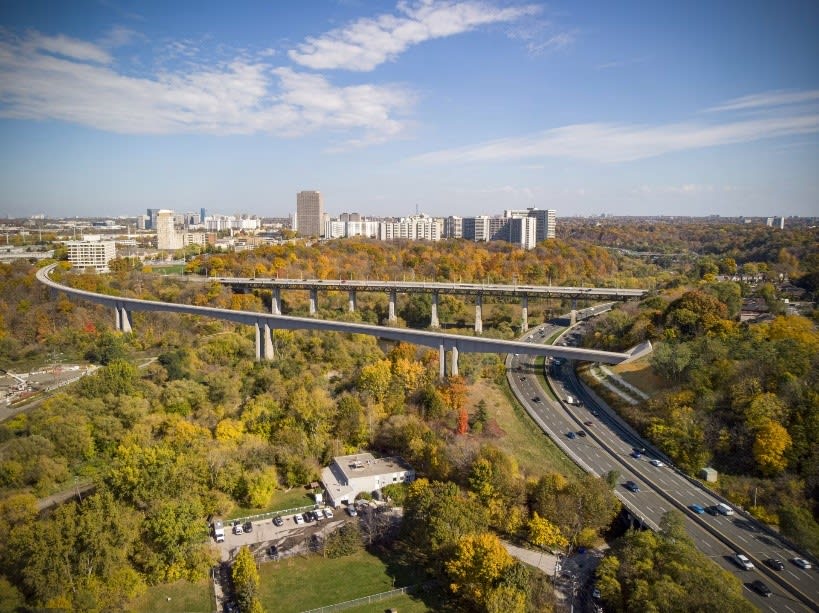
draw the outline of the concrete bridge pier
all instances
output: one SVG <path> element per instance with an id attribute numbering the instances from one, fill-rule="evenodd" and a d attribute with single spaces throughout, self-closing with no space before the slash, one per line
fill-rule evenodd
<path id="1" fill-rule="evenodd" d="M 521 331 L 524 332 L 528 331 L 528 296 L 523 296 L 521 300 L 521 307 L 522 311 L 521 320 Z"/>
<path id="2" fill-rule="evenodd" d="M 439 292 L 433 292 L 432 295 L 431 310 L 431 314 L 430 327 L 434 329 L 440 328 L 440 325 L 438 316 L 438 312 Z"/>
<path id="3" fill-rule="evenodd" d="M 318 291 L 316 288 L 311 288 L 309 291 L 309 313 L 311 316 L 316 315 L 317 311 L 317 307 Z"/>
<path id="4" fill-rule="evenodd" d="M 453 345 L 451 352 L 451 367 L 450 372 L 453 377 L 459 375 L 458 362 L 459 352 L 457 347 Z"/>
<path id="5" fill-rule="evenodd" d="M 396 309 L 397 291 L 395 290 L 390 290 L 389 299 L 389 303 L 388 322 L 391 324 L 397 323 Z"/>
<path id="6" fill-rule="evenodd" d="M 356 291 L 352 289 L 348 291 L 348 311 L 352 313 L 356 311 Z"/>
<path id="7" fill-rule="evenodd" d="M 570 325 L 573 326 L 577 323 L 577 310 L 573 308 L 570 312 Z"/>
<path id="8" fill-rule="evenodd" d="M 445 368 L 446 362 L 446 350 L 444 345 L 440 343 L 439 348 L 439 379 L 442 380 L 445 378 L 446 374 Z"/>
<path id="9" fill-rule="evenodd" d="M 271 305 L 271 314 L 276 315 L 282 315 L 281 306 L 281 289 L 278 287 L 274 287 L 272 290 Z"/>
<path id="10" fill-rule="evenodd" d="M 114 307 L 115 309 L 116 329 L 124 333 L 132 333 L 131 318 L 131 313 L 124 307 L 118 305 Z"/>
<path id="11" fill-rule="evenodd" d="M 256 321 L 255 327 L 256 337 L 255 353 L 256 361 L 268 361 L 274 359 L 274 353 L 271 335 L 271 330 L 269 325 L 266 321 L 263 325 Z"/>
<path id="12" fill-rule="evenodd" d="M 478 294 L 475 300 L 475 322 L 474 331 L 478 334 L 482 334 L 482 295 Z"/>

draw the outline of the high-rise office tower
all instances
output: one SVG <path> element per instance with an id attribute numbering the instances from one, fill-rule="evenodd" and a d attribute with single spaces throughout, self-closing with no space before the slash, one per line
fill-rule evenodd
<path id="1" fill-rule="evenodd" d="M 304 236 L 312 236 L 319 237 L 323 235 L 324 208 L 322 194 L 318 191 L 302 191 L 297 194 L 297 231 Z"/>

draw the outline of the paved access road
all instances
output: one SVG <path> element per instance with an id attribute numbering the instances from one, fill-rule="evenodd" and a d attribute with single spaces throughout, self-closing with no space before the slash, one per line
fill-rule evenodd
<path id="1" fill-rule="evenodd" d="M 510 355 L 507 360 L 510 384 L 529 412 L 547 434 L 587 471 L 602 476 L 612 470 L 619 471 L 620 477 L 615 493 L 633 513 L 649 527 L 656 529 L 663 513 L 673 509 L 683 510 L 686 516 L 686 527 L 698 548 L 721 566 L 738 576 L 745 586 L 745 596 L 763 611 L 819 611 L 819 579 L 816 568 L 805 571 L 790 562 L 798 554 L 756 522 L 737 512 L 732 516 L 697 515 L 686 508 L 696 503 L 706 507 L 722 501 L 669 465 L 667 459 L 657 454 L 643 454 L 638 458 L 632 457 L 633 450 L 649 447 L 607 407 L 578 382 L 572 362 L 560 361 L 550 369 L 549 381 L 560 401 L 556 400 L 541 384 L 534 361 L 530 356 Z M 542 343 L 562 328 L 546 324 L 528 333 L 527 338 Z M 736 550 L 749 556 L 757 567 L 751 571 L 741 571 L 730 559 Z M 763 598 L 750 589 L 750 582 L 760 579 L 775 593 L 769 598 Z M 762 560 L 773 557 L 782 560 L 786 566 L 782 572 L 765 567 Z M 627 480 L 636 481 L 641 491 L 632 492 L 623 487 Z M 580 399 L 581 405 L 566 405 L 567 395 Z M 650 459 L 661 459 L 665 466 L 657 467 L 650 464 Z M 581 430 L 586 436 L 577 436 Z"/>

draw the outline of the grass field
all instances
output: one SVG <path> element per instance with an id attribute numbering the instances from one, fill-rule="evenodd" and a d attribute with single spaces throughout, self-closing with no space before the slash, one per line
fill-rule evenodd
<path id="1" fill-rule="evenodd" d="M 203 580 L 196 583 L 192 583 L 185 581 L 180 581 L 170 584 L 166 584 L 149 587 L 146 593 L 133 601 L 127 610 L 136 613 L 210 613 L 215 609 L 208 580 Z"/>
<path id="2" fill-rule="evenodd" d="M 497 387 L 480 381 L 471 387 L 471 401 L 473 407 L 481 398 L 486 402 L 490 417 L 495 419 L 504 433 L 501 437 L 490 441 L 494 445 L 516 458 L 525 475 L 542 475 L 548 472 L 579 476 L 582 472 L 537 426 L 519 404 L 505 383 L 502 391 Z"/>
<path id="3" fill-rule="evenodd" d="M 622 364 L 613 366 L 609 366 L 609 369 L 620 376 L 625 380 L 650 396 L 653 396 L 662 391 L 668 389 L 669 385 L 658 376 L 654 372 L 650 364 L 650 357 L 647 356 L 626 364 Z"/>
<path id="4" fill-rule="evenodd" d="M 287 491 L 279 491 L 275 492 L 270 502 L 266 507 L 260 508 L 237 507 L 227 515 L 226 519 L 231 519 L 251 516 L 265 513 L 311 505 L 315 504 L 315 499 L 302 487 L 298 487 Z"/>
<path id="5" fill-rule="evenodd" d="M 264 563 L 260 567 L 260 584 L 259 597 L 266 610 L 280 613 L 297 612 L 354 599 L 421 582 L 425 578 L 411 569 L 387 562 L 368 552 L 362 551 L 353 555 L 330 560 L 319 556 L 302 556 L 287 558 L 279 562 Z M 388 606 L 384 603 L 378 603 L 376 609 L 366 608 L 360 610 L 383 610 Z M 425 611 L 426 607 L 411 610 Z"/>
<path id="6" fill-rule="evenodd" d="M 430 608 L 425 602 L 410 595 L 404 594 L 374 603 L 366 604 L 348 609 L 345 609 L 345 613 L 381 613 L 390 609 L 394 609 L 401 613 L 424 613 L 437 610 L 436 608 Z"/>

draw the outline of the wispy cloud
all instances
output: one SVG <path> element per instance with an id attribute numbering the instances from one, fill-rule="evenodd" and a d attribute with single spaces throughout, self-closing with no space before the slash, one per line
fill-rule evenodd
<path id="1" fill-rule="evenodd" d="M 380 142 L 400 134 L 405 125 L 401 117 L 414 100 L 403 87 L 392 85 L 335 86 L 321 75 L 300 73 L 288 68 L 276 68 L 260 60 L 240 59 L 210 63 L 201 63 L 191 45 L 183 44 L 175 51 L 189 57 L 183 68 L 163 69 L 151 75 L 129 76 L 118 69 L 110 54 L 100 45 L 63 36 L 45 36 L 34 31 L 18 38 L 7 31 L 0 31 L 0 117 L 39 120 L 54 119 L 119 133 L 161 134 L 176 133 L 241 134 L 262 132 L 282 136 L 293 136 L 325 129 L 338 131 L 348 136 L 351 147 Z M 121 33 L 116 37 L 120 41 L 128 38 Z"/>
<path id="2" fill-rule="evenodd" d="M 717 112 L 766 109 L 790 105 L 819 102 L 819 89 L 807 91 L 776 91 L 750 95 L 730 100 L 722 104 L 706 109 L 710 112 Z"/>
<path id="3" fill-rule="evenodd" d="M 428 40 L 452 36 L 473 30 L 484 25 L 514 21 L 528 15 L 534 15 L 540 11 L 539 7 L 531 5 L 500 8 L 487 3 L 469 0 L 460 2 L 456 1 L 435 2 L 431 0 L 412 2 L 402 0 L 397 6 L 398 15 L 388 14 L 356 20 L 345 26 L 331 31 L 319 37 L 309 38 L 287 53 L 292 61 L 312 69 L 344 69 L 354 71 L 371 71 L 384 62 L 391 61 L 410 47 Z"/>
<path id="4" fill-rule="evenodd" d="M 769 113 L 763 116 L 718 123 L 684 122 L 656 125 L 640 125 L 597 123 L 575 124 L 523 136 L 494 140 L 469 146 L 432 152 L 412 158 L 417 162 L 434 164 L 525 159 L 529 160 L 547 157 L 584 160 L 605 163 L 627 162 L 681 151 L 762 140 L 778 137 L 819 133 L 819 108 L 784 109 L 786 112 L 774 113 L 771 107 L 778 98 L 774 95 L 760 94 L 754 104 L 754 108 L 763 108 L 761 100 L 767 97 Z M 805 92 L 799 100 L 812 100 L 811 92 Z"/>

